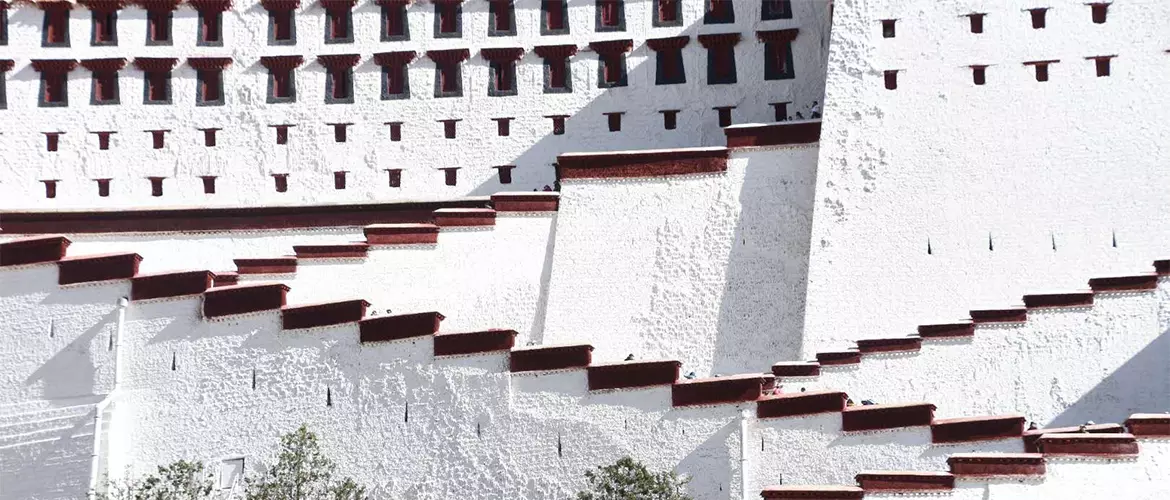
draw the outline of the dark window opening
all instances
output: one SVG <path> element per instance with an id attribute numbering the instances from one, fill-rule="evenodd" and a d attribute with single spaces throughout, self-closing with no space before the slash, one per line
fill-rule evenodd
<path id="1" fill-rule="evenodd" d="M 512 184 L 512 171 L 516 166 L 497 166 L 498 178 L 500 184 Z"/>
<path id="2" fill-rule="evenodd" d="M 1049 79 L 1049 63 L 1045 62 L 1040 63 L 1034 63 L 1035 69 L 1036 80 L 1039 82 L 1047 82 Z"/>
<path id="3" fill-rule="evenodd" d="M 69 46 L 69 24 L 70 10 L 59 8 L 51 8 L 44 11 L 42 46 Z"/>
<path id="4" fill-rule="evenodd" d="M 565 122 L 566 116 L 549 116 L 553 123 L 553 135 L 563 135 L 565 132 Z"/>
<path id="5" fill-rule="evenodd" d="M 569 34 L 570 29 L 567 17 L 567 0 L 543 0 L 541 4 L 541 35 Z"/>
<path id="6" fill-rule="evenodd" d="M 334 174 L 334 184 L 335 190 L 344 190 L 346 187 L 346 171 L 335 171 Z"/>
<path id="7" fill-rule="evenodd" d="M 707 0 L 706 10 L 704 18 L 704 24 L 723 24 L 734 23 L 735 19 L 734 12 L 734 8 L 731 0 Z"/>
<path id="8" fill-rule="evenodd" d="M 110 183 L 111 179 L 95 179 L 98 187 L 98 197 L 108 197 L 110 193 Z"/>
<path id="9" fill-rule="evenodd" d="M 217 143 L 217 136 L 216 132 L 220 129 L 212 128 L 211 128 L 201 130 L 203 131 L 205 147 L 216 147 Z"/>
<path id="10" fill-rule="evenodd" d="M 457 173 L 459 169 L 457 168 L 446 168 L 442 169 L 445 175 L 445 184 L 448 186 L 457 186 Z"/>
<path id="11" fill-rule="evenodd" d="M 664 85 L 685 83 L 686 79 L 681 48 L 670 48 L 656 51 L 656 85 Z"/>
<path id="12" fill-rule="evenodd" d="M 147 43 L 156 45 L 165 44 L 170 44 L 172 41 L 172 12 L 168 10 L 147 10 L 147 22 L 148 26 L 147 33 Z"/>
<path id="13" fill-rule="evenodd" d="M 163 182 L 164 178 L 160 177 L 148 177 L 151 184 L 151 197 L 161 197 L 163 194 Z"/>
<path id="14" fill-rule="evenodd" d="M 492 120 L 497 121 L 497 128 L 498 136 L 505 137 L 510 135 L 510 125 L 512 118 L 493 118 Z"/>
<path id="15" fill-rule="evenodd" d="M 278 68 L 270 70 L 269 87 L 269 102 L 295 102 L 295 77 L 292 69 L 285 69 Z"/>
<path id="16" fill-rule="evenodd" d="M 92 104 L 96 105 L 117 104 L 119 103 L 118 73 L 114 71 L 101 71 L 92 73 Z"/>
<path id="17" fill-rule="evenodd" d="M 514 83 L 516 71 L 516 64 L 512 61 L 491 61 L 489 66 L 491 75 L 489 86 L 489 95 L 494 96 L 506 96 L 517 95 L 517 89 Z"/>
<path id="18" fill-rule="evenodd" d="M 381 8 L 381 37 L 382 41 L 400 41 L 409 39 L 409 32 L 407 18 L 406 2 L 383 4 Z"/>
<path id="19" fill-rule="evenodd" d="M 0 9 L 0 45 L 7 45 L 8 41 L 8 19 L 7 8 L 2 8 L 4 9 Z"/>
<path id="20" fill-rule="evenodd" d="M 888 70 L 884 72 L 884 82 L 885 88 L 889 90 L 893 90 L 897 88 L 897 76 L 898 72 L 895 70 Z"/>
<path id="21" fill-rule="evenodd" d="M 718 123 L 719 127 L 726 127 L 732 125 L 732 111 L 735 107 L 733 106 L 714 107 L 718 114 Z"/>
<path id="22" fill-rule="evenodd" d="M 224 102 L 222 74 L 221 70 L 211 69 L 206 70 L 197 70 L 197 105 L 222 105 Z"/>
<path id="23" fill-rule="evenodd" d="M 788 106 L 791 102 L 778 102 L 769 104 L 773 107 L 774 113 L 774 121 L 778 122 L 787 121 L 788 119 Z"/>
<path id="24" fill-rule="evenodd" d="M 91 45 L 117 45 L 117 12 L 112 10 L 110 11 L 91 11 L 92 19 L 92 32 Z"/>
<path id="25" fill-rule="evenodd" d="M 549 57 L 544 59 L 545 79 L 544 93 L 567 93 L 572 91 L 571 84 L 571 66 L 567 58 Z"/>
<path id="26" fill-rule="evenodd" d="M 449 62 L 436 62 L 436 93 L 435 97 L 455 97 L 462 96 L 461 73 L 461 65 L 457 62 L 447 61 Z"/>
<path id="27" fill-rule="evenodd" d="M 461 14 L 462 8 L 461 4 L 457 2 L 445 1 L 444 3 L 435 3 L 435 38 L 448 38 L 461 36 Z"/>
<path id="28" fill-rule="evenodd" d="M 1035 29 L 1042 29 L 1046 28 L 1046 18 L 1047 8 L 1028 9 L 1031 16 L 1032 26 Z"/>
<path id="29" fill-rule="evenodd" d="M 342 123 L 332 124 L 334 135 L 334 141 L 337 143 L 343 143 L 347 142 L 347 131 L 350 124 Z"/>
<path id="30" fill-rule="evenodd" d="M 46 198 L 51 199 L 56 198 L 57 194 L 57 186 L 58 180 L 42 180 L 45 186 L 45 194 Z"/>
<path id="31" fill-rule="evenodd" d="M 882 30 L 884 38 L 896 38 L 896 20 L 890 20 L 882 20 Z"/>
<path id="32" fill-rule="evenodd" d="M 41 84 L 42 88 L 40 106 L 48 107 L 53 106 L 67 106 L 68 102 L 67 83 L 67 73 L 62 73 L 54 72 L 52 73 L 42 73 L 41 78 Z"/>
<path id="33" fill-rule="evenodd" d="M 285 145 L 288 143 L 289 131 L 289 125 L 277 125 L 274 126 L 276 133 L 276 144 L 281 145 Z"/>
<path id="34" fill-rule="evenodd" d="M 392 122 L 387 124 L 390 128 L 390 140 L 393 142 L 401 142 L 401 122 Z"/>
<path id="35" fill-rule="evenodd" d="M 600 70 L 599 87 L 604 88 L 626 86 L 626 70 L 624 53 L 616 54 L 603 54 L 599 55 L 600 61 Z"/>
<path id="36" fill-rule="evenodd" d="M 220 46 L 223 44 L 222 29 L 222 12 L 201 10 L 198 15 L 199 27 L 197 45 L 208 46 Z"/>
<path id="37" fill-rule="evenodd" d="M 409 98 L 408 71 L 406 66 L 403 62 L 402 64 L 389 64 L 382 66 L 382 100 L 402 99 Z"/>
<path id="38" fill-rule="evenodd" d="M 340 68 L 338 69 L 329 69 L 326 75 L 326 103 L 353 103 L 353 72 L 352 68 Z"/>
<path id="39" fill-rule="evenodd" d="M 613 31 L 625 31 L 624 3 L 623 0 L 596 0 L 595 11 L 596 9 L 596 31 L 600 32 Z"/>
<path id="40" fill-rule="evenodd" d="M 793 54 L 790 42 L 785 41 L 765 42 L 765 80 L 782 80 L 795 78 L 795 74 L 793 64 Z"/>
<path id="41" fill-rule="evenodd" d="M 620 112 L 613 112 L 609 113 L 603 113 L 607 116 L 608 130 L 611 132 L 617 132 L 621 130 L 621 118 L 624 113 Z"/>
<path id="42" fill-rule="evenodd" d="M 665 130 L 675 130 L 677 127 L 677 116 L 680 110 L 664 110 L 659 112 L 663 114 L 663 125 Z"/>
<path id="43" fill-rule="evenodd" d="M 170 84 L 171 76 L 169 71 L 147 71 L 144 76 L 146 84 L 144 104 L 169 104 L 171 100 L 170 93 Z"/>
<path id="44" fill-rule="evenodd" d="M 389 187 L 396 188 L 401 187 L 401 169 L 387 169 L 388 177 L 388 181 Z"/>
<path id="45" fill-rule="evenodd" d="M 110 139 L 112 132 L 104 131 L 106 132 L 94 132 L 97 136 L 98 140 L 99 150 L 108 150 L 110 146 Z"/>
<path id="46" fill-rule="evenodd" d="M 489 0 L 489 25 L 488 36 L 512 36 L 516 34 L 515 22 L 514 18 L 515 6 L 513 1 L 509 0 Z"/>
<path id="47" fill-rule="evenodd" d="M 986 81 L 986 66 L 972 66 L 973 83 L 976 85 L 985 85 Z"/>
<path id="48" fill-rule="evenodd" d="M 737 82 L 737 73 L 734 54 L 734 46 L 728 45 L 709 46 L 707 53 L 708 59 L 708 84 L 733 84 Z"/>
<path id="49" fill-rule="evenodd" d="M 792 19 L 793 15 L 792 10 L 791 0 L 763 0 L 762 5 L 762 11 L 761 20 Z"/>
<path id="50" fill-rule="evenodd" d="M 1103 56 L 1101 57 L 1091 57 L 1088 59 L 1094 60 L 1096 71 L 1096 77 L 1106 77 L 1111 75 L 1111 60 L 1113 56 Z"/>
<path id="51" fill-rule="evenodd" d="M 452 139 L 456 138 L 456 125 L 459 120 L 455 119 L 451 119 L 447 120 L 439 120 L 444 126 L 444 137 L 447 139 Z"/>
<path id="52" fill-rule="evenodd" d="M 353 43 L 353 33 L 352 14 L 350 8 L 346 7 L 344 8 L 334 8 L 326 10 L 326 30 L 325 43 Z"/>
<path id="53" fill-rule="evenodd" d="M 216 194 L 216 176 L 201 176 L 203 188 L 205 194 Z"/>
<path id="54" fill-rule="evenodd" d="M 50 152 L 57 152 L 59 148 L 60 132 L 53 132 L 51 133 L 45 133 L 46 139 L 46 150 Z"/>
<path id="55" fill-rule="evenodd" d="M 1090 4 L 1092 12 L 1092 19 L 1095 24 L 1104 24 L 1107 20 L 1108 9 L 1110 4 L 1108 3 L 1094 3 Z"/>
<path id="56" fill-rule="evenodd" d="M 152 145 L 153 149 L 163 149 L 165 146 L 165 130 L 155 130 L 151 131 L 147 131 L 152 134 Z"/>
<path id="57" fill-rule="evenodd" d="M 285 45 L 295 43 L 295 16 L 294 11 L 290 10 L 269 11 L 269 38 L 270 44 Z"/>
<path id="58" fill-rule="evenodd" d="M 288 186 L 288 174 L 272 174 L 274 179 L 275 185 L 275 190 L 280 193 L 287 192 Z"/>
<path id="59" fill-rule="evenodd" d="M 984 21 L 985 13 L 974 13 L 968 15 L 970 22 L 970 29 L 971 33 L 980 34 L 984 32 Z"/>
<path id="60" fill-rule="evenodd" d="M 653 26 L 657 27 L 678 26 L 682 25 L 681 0 L 654 0 L 653 22 Z"/>

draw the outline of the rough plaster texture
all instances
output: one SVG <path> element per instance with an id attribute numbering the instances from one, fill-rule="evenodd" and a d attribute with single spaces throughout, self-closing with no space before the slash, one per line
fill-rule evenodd
<path id="1" fill-rule="evenodd" d="M 445 331 L 479 331 L 492 328 L 515 329 L 520 335 L 516 341 L 523 346 L 541 326 L 556 216 L 554 212 L 539 213 L 498 213 L 495 226 L 442 228 L 436 245 L 373 245 L 365 259 L 299 259 L 296 275 L 241 275 L 241 282 L 278 280 L 292 287 L 287 296 L 290 305 L 324 302 L 346 298 L 362 298 L 371 303 L 370 312 L 380 316 L 389 310 L 396 314 L 437 311 L 447 316 L 442 325 Z"/>
<path id="2" fill-rule="evenodd" d="M 1113 2 L 1106 24 L 1092 24 L 1090 8 L 1079 0 L 1052 0 L 1036 6 L 1049 7 L 1046 30 L 1035 30 L 1019 2 L 1006 0 L 919 2 L 859 0 L 837 5 L 834 19 L 813 223 L 804 354 L 842 347 L 861 331 L 876 337 L 911 334 L 917 324 L 962 319 L 969 309 L 1017 304 L 1023 292 L 1082 289 L 1086 277 L 1142 269 L 1162 251 L 1170 228 L 1170 206 L 1159 185 L 1164 172 L 1165 125 L 1170 119 L 1170 102 L 1162 97 L 1167 58 L 1163 25 L 1153 21 L 1170 15 L 1170 3 L 1154 0 Z M 1050 67 L 1050 81 L 1038 82 L 1026 61 L 1061 59 Z M 1097 77 L 1090 56 L 1114 55 L 1111 77 Z M 966 13 L 987 12 L 983 34 L 971 34 Z M 988 64 L 986 85 L 974 86 L 969 65 Z M 898 19 L 897 38 L 882 38 L 881 19 Z M 885 90 L 882 78 L 885 70 L 898 70 L 898 90 Z"/>
<path id="3" fill-rule="evenodd" d="M 778 360 L 794 357 L 799 353 L 811 194 L 816 146 L 734 151 L 726 173 L 639 179 L 575 180 L 563 182 L 543 342 L 589 341 L 595 346 L 594 359 L 619 360 L 632 353 L 640 359 L 668 358 L 682 360 L 684 373 L 694 370 L 698 374 L 758 371 Z"/>
<path id="4" fill-rule="evenodd" d="M 938 417 L 972 416 L 1021 413 L 1042 426 L 1077 426 L 1087 421 L 1120 422 L 1133 413 L 1170 411 L 1170 368 L 1161 361 L 1170 350 L 1170 330 L 1158 324 L 1158 316 L 1170 307 L 1165 293 L 1170 280 L 1162 279 L 1158 291 L 1098 294 L 1091 308 L 1030 309 L 1026 323 L 977 326 L 974 337 L 946 340 L 925 338 L 921 352 L 864 355 L 860 365 L 824 366 L 816 383 L 794 380 L 788 387 L 822 387 L 846 390 L 855 400 L 870 399 L 880 402 L 918 400 L 936 403 Z M 1068 359 L 1076 359 L 1076 370 L 1069 370 Z M 973 375 L 979 377 L 979 384 L 968 383 Z"/>
<path id="5" fill-rule="evenodd" d="M 540 36 L 540 0 L 516 1 L 517 37 L 488 37 L 488 2 L 464 2 L 461 38 L 434 38 L 434 5 L 418 0 L 409 7 L 410 41 L 380 42 L 380 6 L 364 0 L 353 9 L 354 44 L 324 44 L 325 11 L 315 2 L 303 2 L 296 16 L 296 46 L 267 46 L 267 12 L 256 0 L 241 0 L 224 17 L 224 47 L 196 47 L 197 12 L 183 5 L 174 14 L 172 46 L 145 46 L 145 12 L 135 6 L 120 11 L 117 47 L 91 47 L 89 12 L 79 8 L 70 18 L 71 48 L 40 48 L 42 11 L 21 4 L 10 9 L 9 45 L 0 47 L 0 58 L 16 61 L 6 76 L 8 109 L 0 111 L 0 142 L 8 152 L 0 162 L 0 197 L 5 208 L 110 207 L 178 205 L 236 205 L 337 201 L 440 199 L 552 185 L 555 156 L 566 151 L 594 151 L 723 144 L 715 106 L 735 106 L 734 123 L 773 121 L 771 102 L 792 101 L 792 114 L 822 99 L 829 13 L 824 2 L 795 2 L 793 19 L 761 21 L 759 5 L 736 8 L 736 23 L 703 25 L 703 2 L 684 1 L 681 27 L 651 27 L 651 0 L 625 0 L 626 31 L 595 33 L 594 0 L 570 0 L 570 35 Z M 69 107 L 38 108 L 39 75 L 28 63 L 34 58 L 179 57 L 173 76 L 173 105 L 143 105 L 143 74 L 130 64 L 120 74 L 121 105 L 90 106 L 90 72 L 81 67 L 69 75 Z M 373 63 L 372 53 L 470 48 L 472 57 L 462 65 L 463 98 L 434 98 L 435 64 L 423 55 L 409 65 L 410 100 L 380 100 L 381 68 Z M 707 85 L 705 52 L 696 34 L 740 32 L 742 40 L 736 47 L 737 85 Z M 764 81 L 762 43 L 756 40 L 755 30 L 801 29 L 793 45 L 796 79 Z M 314 61 L 318 54 L 361 54 L 354 76 L 354 104 L 325 104 L 325 69 Z M 543 60 L 531 51 L 533 46 L 574 44 L 583 49 L 572 60 L 572 94 L 543 94 Z M 303 55 L 306 61 L 297 71 L 296 104 L 266 104 L 267 71 L 258 60 L 260 56 Z M 478 51 L 485 47 L 522 47 L 527 51 L 517 66 L 517 96 L 488 97 L 489 67 Z M 224 72 L 225 106 L 195 106 L 196 72 L 184 61 L 189 57 L 233 57 L 234 63 Z M 629 87 L 597 88 L 598 61 L 589 41 L 634 39 L 627 61 Z M 683 35 L 692 37 L 683 51 L 686 84 L 655 86 L 655 56 L 644 40 Z M 154 151 L 147 130 L 168 129 L 166 148 Z M 206 148 L 199 128 L 221 127 L 216 148 Z M 46 152 L 44 132 L 63 132 L 59 153 Z M 276 146 L 273 125 L 291 124 L 288 146 Z M 512 185 L 500 186 L 494 166 L 514 165 Z M 665 131 L 660 110 L 680 110 L 677 129 Z M 351 123 L 346 144 L 334 143 L 332 123 Z M 624 112 L 621 132 L 608 132 L 605 113 Z M 552 135 L 551 115 L 569 115 L 565 135 Z M 147 176 L 165 176 L 163 197 L 152 197 Z M 115 131 L 109 151 L 99 151 L 95 131 Z M 390 142 L 386 122 L 403 121 L 402 142 Z M 498 137 L 495 118 L 514 117 L 509 137 Z M 456 139 L 444 139 L 442 119 L 459 119 Z M 56 199 L 46 199 L 41 179 L 60 179 Z M 460 167 L 458 186 L 446 186 L 441 168 Z M 402 169 L 402 188 L 389 188 L 386 169 Z M 204 195 L 200 176 L 218 176 L 215 195 Z M 273 173 L 289 173 L 287 193 L 275 192 Z M 98 197 L 96 178 L 112 178 L 109 198 Z M 333 171 L 348 171 L 346 190 L 334 190 Z"/>

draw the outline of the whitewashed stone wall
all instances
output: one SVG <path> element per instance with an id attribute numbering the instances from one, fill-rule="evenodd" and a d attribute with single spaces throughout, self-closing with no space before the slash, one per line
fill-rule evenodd
<path id="1" fill-rule="evenodd" d="M 553 185 L 555 155 L 567 151 L 594 151 L 723 144 L 715 106 L 735 106 L 734 123 L 773 121 L 771 102 L 793 101 L 793 114 L 822 99 L 828 27 L 828 5 L 820 0 L 794 2 L 794 19 L 761 21 L 759 2 L 736 3 L 735 23 L 703 25 L 703 1 L 684 0 L 682 27 L 651 27 L 651 0 L 625 1 L 626 31 L 595 33 L 593 0 L 570 0 L 570 35 L 540 36 L 540 0 L 516 1 L 517 37 L 489 37 L 487 1 L 464 1 L 461 38 L 433 38 L 434 5 L 420 0 L 409 6 L 410 42 L 380 42 L 380 6 L 364 0 L 353 9 L 354 44 L 324 44 L 325 10 L 307 0 L 296 13 L 296 46 L 267 46 L 267 12 L 256 0 L 241 0 L 224 17 L 224 47 L 196 47 L 197 13 L 184 4 L 174 14 L 173 46 L 145 46 L 145 12 L 133 6 L 120 11 L 117 47 L 90 47 L 90 12 L 80 8 L 71 13 L 70 48 L 41 48 L 42 12 L 25 4 L 9 9 L 9 45 L 0 47 L 0 58 L 16 61 L 6 76 L 8 109 L 0 111 L 0 142 L 7 153 L 0 161 L 0 208 L 49 208 L 285 204 L 345 201 L 440 199 Z M 179 57 L 173 76 L 173 105 L 143 105 L 143 74 L 130 63 L 120 74 L 121 105 L 90 106 L 90 72 L 81 67 L 69 74 L 69 107 L 38 108 L 39 75 L 28 63 L 34 59 L 84 59 L 107 57 Z M 754 32 L 799 27 L 800 34 L 793 45 L 796 79 L 764 81 L 763 49 Z M 706 52 L 695 35 L 730 32 L 743 35 L 736 49 L 737 85 L 706 84 Z M 597 85 L 597 56 L 587 46 L 590 41 L 634 39 L 634 48 L 628 55 L 629 87 L 600 90 Z M 324 104 L 325 69 L 314 61 L 319 54 L 361 54 L 355 73 L 355 104 Z M 373 63 L 372 53 L 415 49 L 421 57 L 409 65 L 410 100 L 380 101 L 380 68 Z M 543 60 L 531 51 L 535 45 L 574 44 L 584 49 L 572 58 L 573 94 L 543 94 Z M 195 107 L 196 72 L 183 61 L 190 57 L 232 57 L 235 61 L 224 73 L 226 106 Z M 489 67 L 478 51 L 486 47 L 523 47 L 527 51 L 517 67 L 518 96 L 488 97 Z M 306 63 L 297 70 L 297 103 L 266 104 L 267 71 L 258 60 L 261 56 L 303 55 Z M 468 47 L 472 57 L 463 64 L 463 98 L 434 98 L 434 66 L 424 51 Z M 686 84 L 655 86 L 655 56 L 644 40 L 681 35 L 692 37 L 684 52 Z M 660 110 L 681 109 L 676 130 L 664 130 Z M 335 144 L 330 123 L 350 123 L 347 144 Z M 494 166 L 515 165 L 512 185 L 500 186 Z M 564 135 L 553 135 L 549 115 L 571 115 Z M 64 132 L 58 153 L 46 152 L 44 132 Z M 606 112 L 625 112 L 620 133 L 607 131 Z M 168 129 L 165 149 L 153 150 L 148 130 Z M 495 117 L 514 117 L 510 137 L 497 137 Z M 274 124 L 291 124 L 288 146 L 276 146 Z M 199 128 L 220 127 L 215 148 L 206 148 Z M 115 131 L 109 151 L 99 151 L 95 131 Z M 403 121 L 402 142 L 390 142 L 387 121 Z M 442 119 L 459 119 L 456 139 L 444 139 Z M 164 196 L 153 198 L 147 176 L 163 176 Z M 458 185 L 445 186 L 442 168 L 460 167 Z M 57 198 L 47 200 L 41 180 L 59 179 Z M 402 169 L 402 188 L 390 188 L 385 169 Z M 289 173 L 287 193 L 275 192 L 273 173 Z M 204 194 L 200 176 L 218 176 L 215 195 Z M 112 178 L 110 197 L 99 197 L 95 178 Z M 346 190 L 334 190 L 333 171 L 348 170 Z"/>
<path id="2" fill-rule="evenodd" d="M 1161 189 L 1170 105 L 1162 90 L 1169 61 L 1161 18 L 1170 15 L 1170 3 L 1153 0 L 1113 2 L 1105 24 L 1093 24 L 1090 7 L 1080 0 L 1055 0 L 1027 5 L 1007 0 L 920 2 L 861 0 L 836 9 L 828 74 L 825 118 L 815 197 L 804 352 L 843 348 L 860 333 L 870 337 L 912 335 L 916 324 L 952 321 L 966 317 L 969 309 L 1016 305 L 1025 292 L 1084 290 L 1087 277 L 1148 270 L 1150 262 L 1165 252 L 1170 229 L 1170 205 Z M 1049 68 L 1050 81 L 1039 83 L 1027 61 L 1060 59 Z M 1111 77 L 1097 77 L 1091 56 L 1113 55 Z M 1046 29 L 1033 30 L 1028 7 L 1049 7 Z M 983 34 L 971 34 L 968 13 L 987 12 Z M 985 86 L 974 85 L 971 65 L 988 65 Z M 897 19 L 897 37 L 882 38 L 882 19 Z M 898 89 L 887 91 L 883 82 L 886 70 L 898 70 Z"/>
<path id="3" fill-rule="evenodd" d="M 563 181 L 543 343 L 591 341 L 596 359 L 619 360 L 632 353 L 639 359 L 681 359 L 684 372 L 695 371 L 698 375 L 761 370 L 777 361 L 799 355 L 812 185 L 817 146 L 805 146 L 733 151 L 726 173 L 634 179 L 573 180 Z"/>

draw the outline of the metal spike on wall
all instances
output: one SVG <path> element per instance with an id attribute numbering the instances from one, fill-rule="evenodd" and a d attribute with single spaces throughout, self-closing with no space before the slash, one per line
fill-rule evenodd
<path id="1" fill-rule="evenodd" d="M 989 232 L 988 243 L 989 251 L 994 251 L 994 247 L 992 235 Z"/>
<path id="2" fill-rule="evenodd" d="M 558 457 L 563 457 L 563 447 L 561 437 L 559 434 L 557 437 L 557 451 Z"/>
<path id="3" fill-rule="evenodd" d="M 254 391 L 256 389 L 257 381 L 257 375 L 256 370 L 254 367 L 251 372 L 251 387 Z"/>
<path id="4" fill-rule="evenodd" d="M 171 370 L 176 372 L 177 368 L 177 355 L 173 350 L 172 355 L 172 359 Z"/>
<path id="5" fill-rule="evenodd" d="M 331 390 L 332 389 L 327 386 L 327 394 L 326 405 L 327 407 L 331 407 L 333 405 L 332 402 Z"/>
<path id="6" fill-rule="evenodd" d="M 927 250 L 928 255 L 932 255 L 933 254 L 932 245 L 930 240 L 928 237 L 928 241 Z"/>

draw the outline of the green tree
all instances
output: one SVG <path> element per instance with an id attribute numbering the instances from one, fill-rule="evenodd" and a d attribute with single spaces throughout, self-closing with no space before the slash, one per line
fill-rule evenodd
<path id="1" fill-rule="evenodd" d="M 317 436 L 303 424 L 299 429 L 281 437 L 281 451 L 275 464 L 259 477 L 246 479 L 246 500 L 367 500 L 366 489 L 349 478 L 335 479 L 336 465 L 321 451 Z"/>
<path id="2" fill-rule="evenodd" d="M 692 500 L 683 491 L 689 479 L 680 477 L 672 471 L 653 473 L 642 464 L 627 456 L 610 465 L 598 467 L 596 471 L 590 470 L 585 473 L 588 485 L 587 490 L 578 493 L 577 500 Z"/>
<path id="3" fill-rule="evenodd" d="M 211 498 L 212 481 L 205 472 L 203 463 L 181 460 L 166 466 L 159 466 L 156 473 L 134 480 L 127 480 L 111 484 L 107 493 L 98 493 L 93 496 L 95 500 L 202 500 Z"/>

